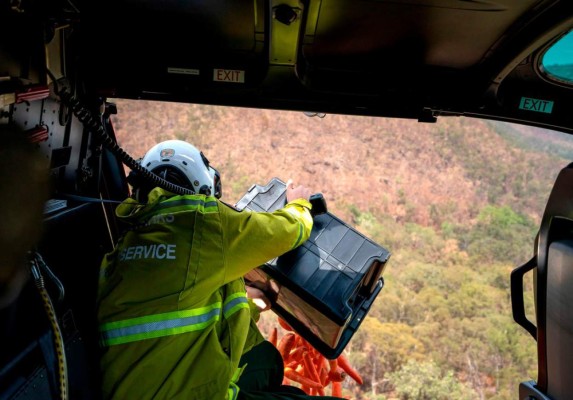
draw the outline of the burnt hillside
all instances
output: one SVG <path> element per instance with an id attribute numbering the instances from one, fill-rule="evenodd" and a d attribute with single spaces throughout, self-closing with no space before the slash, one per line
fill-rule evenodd
<path id="1" fill-rule="evenodd" d="M 343 217 L 349 217 L 348 207 L 389 215 L 397 221 L 409 221 L 438 227 L 446 220 L 472 222 L 478 210 L 488 203 L 509 204 L 525 214 L 537 219 L 542 211 L 548 191 L 558 170 L 568 162 L 544 152 L 518 146 L 512 138 L 497 132 L 521 133 L 510 125 L 467 118 L 443 118 L 433 125 L 407 120 L 337 115 L 310 118 L 299 112 L 294 112 L 139 101 L 117 100 L 119 114 L 114 120 L 120 144 L 135 158 L 143 156 L 146 150 L 159 141 L 174 138 L 190 141 L 202 150 L 223 175 L 224 197 L 228 202 L 235 202 L 253 183 L 264 184 L 275 176 L 285 180 L 291 177 L 324 194 L 332 211 Z M 533 127 L 520 135 L 524 138 L 543 136 L 545 131 Z"/>

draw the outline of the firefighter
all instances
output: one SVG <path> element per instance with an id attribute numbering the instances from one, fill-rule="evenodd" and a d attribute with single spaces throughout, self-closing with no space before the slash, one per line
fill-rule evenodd
<path id="1" fill-rule="evenodd" d="M 309 237 L 312 226 L 309 198 L 310 190 L 304 186 L 296 186 L 288 180 L 286 207 L 272 213 L 240 212 L 220 201 L 221 183 L 219 174 L 197 148 L 183 141 L 169 140 L 152 147 L 140 162 L 146 170 L 193 192 L 189 195 L 175 195 L 161 188 L 151 186 L 141 173 L 130 175 L 134 195 L 116 208 L 116 216 L 132 226 L 119 240 L 113 252 L 107 254 L 102 262 L 98 298 L 98 314 L 102 347 L 101 363 L 104 395 L 105 399 L 196 399 L 200 400 L 271 399 L 301 399 L 309 397 L 295 388 L 281 386 L 283 365 L 277 351 L 264 340 L 256 325 L 259 309 L 247 295 L 243 277 L 247 272 L 300 245 Z M 248 288 L 252 297 L 264 299 L 264 293 L 254 288 Z M 247 379 L 243 376 L 244 388 L 240 387 L 243 370 Z"/>

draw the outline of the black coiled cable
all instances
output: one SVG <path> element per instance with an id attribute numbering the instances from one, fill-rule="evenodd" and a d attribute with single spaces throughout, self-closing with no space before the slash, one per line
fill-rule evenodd
<path id="1" fill-rule="evenodd" d="M 124 164 L 141 175 L 155 185 L 175 194 L 181 195 L 194 194 L 192 190 L 176 185 L 154 174 L 143 167 L 117 144 L 113 138 L 108 135 L 100 121 L 92 115 L 90 111 L 81 105 L 79 101 L 66 91 L 63 90 L 58 94 L 63 102 L 67 105 L 82 124 L 90 131 L 98 136 L 104 146 L 119 157 Z"/>

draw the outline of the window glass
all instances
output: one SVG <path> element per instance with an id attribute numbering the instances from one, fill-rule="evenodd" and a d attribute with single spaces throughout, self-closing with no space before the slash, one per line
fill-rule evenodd
<path id="1" fill-rule="evenodd" d="M 365 378 L 364 385 L 354 386 L 354 398 L 382 399 L 381 388 L 371 383 L 384 381 L 394 390 L 392 398 L 472 399 L 485 398 L 504 400 L 517 399 L 520 382 L 535 379 L 538 347 L 527 331 L 514 322 L 511 310 L 509 272 L 529 260 L 551 188 L 559 171 L 573 160 L 573 135 L 529 126 L 463 117 L 443 117 L 433 124 L 421 124 L 415 120 L 331 114 L 325 116 L 316 111 L 304 113 L 291 111 L 119 99 L 111 99 L 120 112 L 111 116 L 119 145 L 135 159 L 145 154 L 153 144 L 170 139 L 186 140 L 201 150 L 222 174 L 223 201 L 236 205 L 256 185 L 267 185 L 273 177 L 306 185 L 315 193 L 323 193 L 330 213 L 392 253 L 383 277 L 387 283 L 365 316 L 351 343 L 353 367 Z M 524 277 L 523 300 L 528 318 L 536 324 L 533 271 Z M 314 288 L 317 281 L 338 275 L 322 263 L 297 292 Z M 267 339 L 277 326 L 277 315 L 272 312 L 263 312 L 257 325 Z M 347 285 L 356 284 L 350 274 L 338 277 L 335 285 Z M 343 252 L 329 259 L 340 261 L 339 272 L 344 268 Z M 338 295 L 332 291 L 322 300 L 334 301 Z M 362 294 L 349 306 L 349 310 L 360 304 Z M 307 307 L 296 319 L 309 318 Z M 278 343 L 288 331 L 278 330 Z M 343 384 L 354 385 L 348 376 Z"/>
<path id="2" fill-rule="evenodd" d="M 547 50 L 542 59 L 541 66 L 544 73 L 550 78 L 571 84 L 573 84 L 573 31 L 570 31 Z"/>

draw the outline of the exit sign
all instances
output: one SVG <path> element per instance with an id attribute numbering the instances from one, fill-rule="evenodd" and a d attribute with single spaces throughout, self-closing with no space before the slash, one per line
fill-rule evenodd
<path id="1" fill-rule="evenodd" d="M 241 70 L 218 69 L 214 69 L 213 80 L 219 82 L 245 83 L 245 71 Z"/>
<path id="2" fill-rule="evenodd" d="M 519 109 L 530 111 L 545 113 L 552 113 L 554 102 L 552 101 L 537 99 L 525 97 L 522 97 L 520 102 Z"/>

